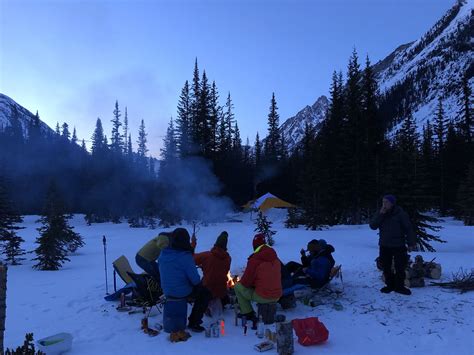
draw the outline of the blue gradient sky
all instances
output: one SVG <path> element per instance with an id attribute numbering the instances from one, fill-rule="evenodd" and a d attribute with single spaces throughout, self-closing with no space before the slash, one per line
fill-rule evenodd
<path id="1" fill-rule="evenodd" d="M 132 139 L 136 140 L 139 120 L 144 118 L 149 134 L 149 145 L 152 153 L 157 156 L 169 118 L 176 115 L 177 100 L 185 80 L 192 78 L 194 59 L 198 58 L 200 69 L 205 69 L 209 78 L 216 81 L 222 101 L 230 90 L 234 102 L 236 115 L 244 142 L 247 135 L 253 143 L 257 129 L 263 137 L 266 131 L 266 118 L 272 91 L 276 93 L 281 121 L 291 116 L 322 94 L 327 94 L 333 69 L 345 71 L 348 57 L 355 45 L 362 60 L 368 52 L 372 62 L 379 61 L 399 45 L 419 38 L 454 4 L 454 0 L 329 0 L 325 1 L 275 0 L 134 1 L 50 0 L 0 0 L 0 91 L 33 112 L 39 110 L 41 118 L 52 127 L 64 121 L 77 128 L 79 138 L 90 139 L 97 116 L 101 118 L 108 133 L 115 99 L 128 108 Z"/>

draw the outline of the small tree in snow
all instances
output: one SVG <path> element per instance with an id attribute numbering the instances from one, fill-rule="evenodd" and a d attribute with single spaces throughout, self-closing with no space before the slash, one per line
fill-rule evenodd
<path id="1" fill-rule="evenodd" d="M 259 210 L 258 215 L 256 222 L 256 228 L 253 230 L 256 232 L 262 233 L 265 237 L 268 245 L 273 246 L 275 242 L 272 236 L 276 234 L 276 231 L 271 230 L 272 222 L 268 220 L 266 216 L 260 211 Z"/>
<path id="2" fill-rule="evenodd" d="M 296 208 L 289 208 L 288 211 L 287 218 L 285 221 L 285 227 L 288 228 L 298 228 L 299 224 L 299 217 L 298 212 Z"/>

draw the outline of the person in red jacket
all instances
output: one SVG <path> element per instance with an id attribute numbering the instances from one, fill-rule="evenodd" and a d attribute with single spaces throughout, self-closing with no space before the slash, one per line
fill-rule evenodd
<path id="1" fill-rule="evenodd" d="M 221 300 L 222 304 L 225 304 L 227 299 L 227 275 L 230 269 L 231 262 L 231 258 L 227 251 L 228 233 L 224 230 L 218 237 L 213 248 L 209 251 L 195 254 L 194 258 L 196 265 L 202 269 L 203 273 L 203 285 L 212 293 L 212 297 Z"/>
<path id="2" fill-rule="evenodd" d="M 239 283 L 237 283 L 234 289 L 237 297 L 242 316 L 246 316 L 248 320 L 255 318 L 255 313 L 250 302 L 254 301 L 261 304 L 277 302 L 282 295 L 281 274 L 281 263 L 274 249 L 265 244 L 265 238 L 263 234 L 256 234 L 253 240 L 253 245 L 254 253 L 249 257 L 245 271 Z"/>

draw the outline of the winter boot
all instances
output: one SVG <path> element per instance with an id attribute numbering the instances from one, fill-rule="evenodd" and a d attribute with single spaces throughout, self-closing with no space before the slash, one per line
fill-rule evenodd
<path id="1" fill-rule="evenodd" d="M 199 324 L 195 323 L 189 323 L 188 326 L 189 329 L 194 332 L 199 333 L 203 332 L 206 329 Z"/>
<path id="2" fill-rule="evenodd" d="M 395 287 L 394 291 L 401 294 L 406 295 L 411 295 L 412 293 L 410 289 L 409 289 L 404 286 L 400 286 L 396 288 Z"/>
<path id="3" fill-rule="evenodd" d="M 395 290 L 395 275 L 392 273 L 388 274 L 384 273 L 384 277 L 386 285 L 386 286 L 380 289 L 380 292 L 384 293 L 388 293 L 387 294 Z"/>

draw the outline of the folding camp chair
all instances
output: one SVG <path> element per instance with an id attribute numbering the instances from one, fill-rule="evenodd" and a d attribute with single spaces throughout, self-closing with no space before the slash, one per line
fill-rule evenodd
<path id="1" fill-rule="evenodd" d="M 130 277 L 128 273 L 134 273 L 133 269 L 132 269 L 128 260 L 124 255 L 122 255 L 114 261 L 112 263 L 114 271 L 114 292 L 118 291 L 117 290 L 116 281 L 116 275 L 118 274 L 119 276 L 125 283 L 127 285 L 133 282 L 134 280 Z"/>
<path id="2" fill-rule="evenodd" d="M 137 295 L 136 302 L 139 306 L 143 307 L 143 313 L 146 313 L 146 309 L 149 308 L 147 318 L 154 306 L 161 314 L 165 299 L 162 289 L 156 280 L 150 275 L 146 274 L 136 274 L 132 272 L 127 272 L 128 276 L 132 279 L 136 286 L 136 291 Z"/>

